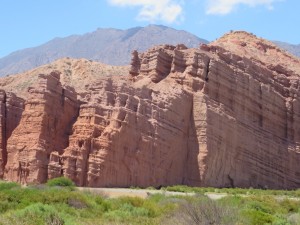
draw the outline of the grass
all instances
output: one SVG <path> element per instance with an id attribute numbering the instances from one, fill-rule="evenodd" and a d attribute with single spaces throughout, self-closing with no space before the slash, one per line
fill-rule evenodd
<path id="1" fill-rule="evenodd" d="M 163 224 L 208 224 L 253 225 L 293 225 L 300 224 L 300 200 L 287 198 L 279 199 L 277 195 L 298 196 L 298 191 L 286 192 L 288 191 L 276 191 L 274 195 L 271 190 L 232 189 L 196 188 L 183 186 L 168 187 L 164 189 L 175 191 L 186 192 L 194 192 L 199 194 L 192 196 L 166 196 L 162 194 L 158 194 L 152 195 L 145 199 L 134 197 L 108 198 L 95 194 L 77 191 L 70 182 L 61 178 L 53 181 L 49 181 L 47 185 L 37 186 L 32 186 L 24 188 L 15 183 L 0 183 L 0 224 L 49 225 L 74 225 L 85 224 L 89 225 L 106 224 L 144 224 L 148 225 Z M 211 200 L 202 194 L 207 191 L 214 192 L 230 193 L 230 195 L 217 201 Z"/>
<path id="2" fill-rule="evenodd" d="M 227 193 L 233 195 L 265 195 L 282 196 L 299 197 L 300 199 L 300 189 L 294 190 L 275 190 L 267 189 L 269 190 L 258 189 L 248 188 L 250 189 L 236 188 L 214 188 L 210 187 L 206 188 L 202 187 L 191 187 L 183 185 L 175 185 L 177 186 L 164 187 L 163 190 L 176 192 L 189 193 L 195 193 L 202 194 L 210 192 L 213 193 Z"/>
<path id="3" fill-rule="evenodd" d="M 38 186 L 34 186 L 23 188 L 14 183 L 0 183 L 0 224 L 26 224 L 35 225 L 46 224 L 73 224 L 71 225 L 83 224 L 159 224 L 162 217 L 177 207 L 173 202 L 169 202 L 161 203 L 167 198 L 162 195 L 155 195 L 145 199 L 134 197 L 126 197 L 114 199 L 106 198 L 102 196 L 78 191 L 74 188 L 71 188 L 67 185 L 53 185 L 50 181 L 51 185 Z"/>

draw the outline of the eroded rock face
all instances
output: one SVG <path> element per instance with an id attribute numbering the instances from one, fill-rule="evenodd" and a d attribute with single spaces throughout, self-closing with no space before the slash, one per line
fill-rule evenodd
<path id="1" fill-rule="evenodd" d="M 91 96 L 88 102 L 81 105 L 79 116 L 73 127 L 73 133 L 70 137 L 70 146 L 64 150 L 61 160 L 57 160 L 58 153 L 53 153 L 51 165 L 52 176 L 60 176 L 58 167 L 63 170 L 63 174 L 73 179 L 80 186 L 116 186 L 120 187 L 162 185 L 181 183 L 185 172 L 185 160 L 187 156 L 187 141 L 189 120 L 192 104 L 192 95 L 184 90 L 176 87 L 163 88 L 158 86 L 152 89 L 146 87 L 134 88 L 126 82 L 121 82 L 116 79 L 101 80 L 91 91 L 88 95 Z"/>
<path id="2" fill-rule="evenodd" d="M 203 159 L 205 166 L 204 185 L 209 186 L 223 186 L 285 188 L 299 187 L 299 178 L 297 174 L 299 167 L 296 162 L 299 161 L 299 116 L 299 100 L 293 96 L 299 96 L 298 79 L 291 78 L 278 74 L 247 59 L 242 60 L 232 67 L 228 67 L 223 61 L 231 62 L 235 56 L 218 48 L 218 54 L 223 60 L 211 60 L 207 84 L 204 89 L 207 109 L 206 116 L 207 125 L 206 130 L 206 155 Z M 279 77 L 283 79 L 279 82 L 275 79 Z"/>
<path id="3" fill-rule="evenodd" d="M 75 92 L 61 86 L 58 74 L 41 75 L 35 88 L 31 88 L 19 123 L 12 125 L 12 129 L 16 126 L 7 142 L 7 163 L 1 163 L 5 169 L 4 178 L 24 183 L 43 182 L 50 178 L 61 176 L 69 177 L 81 186 L 101 187 L 158 186 L 181 184 L 218 187 L 299 188 L 300 184 L 300 124 L 299 83 L 300 61 L 265 41 L 244 32 L 237 32 L 223 36 L 219 41 L 208 45 L 202 45 L 197 49 L 188 49 L 183 45 L 173 46 L 169 45 L 157 46 L 144 53 L 133 52 L 132 64 L 128 75 L 104 77 L 82 88 L 74 82 L 70 81 L 77 92 L 77 102 Z M 5 149 L 3 134 L 7 125 L 4 115 L 1 119 L 2 140 L 0 149 Z M 0 92 L 1 116 L 7 107 L 3 92 Z"/>
<path id="4" fill-rule="evenodd" d="M 24 109 L 24 100 L 20 98 L 19 98 L 14 94 L 10 92 L 6 92 L 2 90 L 0 90 L 0 177 L 3 178 L 4 170 L 5 166 L 7 162 L 7 140 L 11 135 L 13 131 L 18 125 L 20 121 L 22 113 Z"/>
<path id="5" fill-rule="evenodd" d="M 71 127 L 78 114 L 78 104 L 76 98 L 76 94 L 70 89 L 63 89 L 59 81 L 59 74 L 55 72 L 48 75 L 39 75 L 38 84 L 34 87 L 29 89 L 30 97 L 27 99 L 23 113 L 19 124 L 12 134 L 7 143 L 7 162 L 5 169 L 4 178 L 11 181 L 15 181 L 24 184 L 40 182 L 46 182 L 48 175 L 48 165 L 51 152 L 55 151 L 62 152 L 64 148 L 68 146 L 68 138 L 71 131 Z"/>

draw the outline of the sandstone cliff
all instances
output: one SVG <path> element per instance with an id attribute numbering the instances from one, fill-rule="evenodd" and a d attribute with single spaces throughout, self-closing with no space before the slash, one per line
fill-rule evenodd
<path id="1" fill-rule="evenodd" d="M 5 168 L 4 178 L 13 181 L 17 181 L 26 184 L 29 182 L 44 182 L 47 180 L 49 157 L 50 153 L 54 151 L 62 152 L 68 145 L 68 138 L 71 131 L 71 126 L 78 113 L 78 103 L 76 99 L 76 95 L 72 89 L 63 89 L 59 82 L 59 74 L 53 72 L 47 76 L 43 75 L 39 75 L 36 87 L 31 88 L 27 91 L 31 94 L 25 103 L 25 107 L 19 124 L 8 139 L 7 144 L 7 162 Z"/>
<path id="2" fill-rule="evenodd" d="M 153 186 L 183 184 L 199 186 L 236 187 L 300 188 L 300 120 L 299 87 L 300 61 L 266 41 L 245 32 L 235 32 L 226 35 L 210 45 L 202 45 L 195 49 L 189 49 L 183 45 L 165 45 L 153 47 L 144 53 L 133 52 L 131 68 L 122 68 L 124 75 L 114 76 L 93 76 L 100 73 L 99 67 L 84 61 L 78 62 L 71 62 L 72 66 L 77 63 L 82 69 L 66 71 L 58 68 L 43 75 L 34 76 L 27 74 L 31 88 L 15 91 L 18 96 L 24 98 L 25 108 L 21 99 L 9 93 L 21 75 L 0 80 L 0 84 L 5 91 L 1 91 L 1 132 L 2 172 L 4 179 L 18 181 L 26 184 L 44 182 L 48 179 L 63 175 L 69 177 L 81 186 L 104 187 Z M 13 96 L 9 102 L 5 96 Z M 10 110 L 18 105 L 18 111 Z M 45 71 L 45 67 L 34 72 Z M 17 119 L 11 120 L 14 115 Z"/>
<path id="3" fill-rule="evenodd" d="M 7 162 L 7 141 L 10 137 L 11 136 L 13 131 L 19 124 L 22 114 L 24 107 L 24 100 L 20 98 L 19 98 L 14 94 L 10 92 L 6 92 L 2 90 L 0 90 L 0 177 L 3 177 L 5 166 Z"/>

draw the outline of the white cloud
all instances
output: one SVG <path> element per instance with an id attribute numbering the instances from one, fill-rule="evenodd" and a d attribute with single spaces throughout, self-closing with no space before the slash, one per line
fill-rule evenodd
<path id="1" fill-rule="evenodd" d="M 276 1 L 281 1 L 279 0 L 208 0 L 208 7 L 206 11 L 207 14 L 219 14 L 223 15 L 228 14 L 233 11 L 234 8 L 238 5 L 243 4 L 248 6 L 253 7 L 260 5 L 262 5 L 268 8 L 269 9 L 273 9 L 273 8 L 272 4 Z"/>
<path id="2" fill-rule="evenodd" d="M 158 21 L 162 21 L 170 23 L 174 22 L 182 17 L 183 9 L 182 10 L 182 5 L 183 1 L 181 0 L 108 0 L 112 5 L 119 6 L 136 6 L 141 7 L 141 9 L 139 13 L 138 18 L 142 20 L 146 20 L 152 22 Z"/>

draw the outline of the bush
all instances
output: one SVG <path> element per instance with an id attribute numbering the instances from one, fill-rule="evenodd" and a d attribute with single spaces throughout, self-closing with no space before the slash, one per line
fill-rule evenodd
<path id="1" fill-rule="evenodd" d="M 220 224 L 225 225 L 231 225 L 236 223 L 238 219 L 237 216 L 237 211 L 235 208 L 223 205 L 221 205 L 216 201 L 214 201 L 206 197 L 201 197 L 194 201 L 188 201 L 182 204 L 176 212 L 172 215 L 170 219 L 165 222 L 166 224 L 195 225 L 207 225 L 205 224 L 218 225 Z"/>
<path id="2" fill-rule="evenodd" d="M 75 193 L 75 194 L 70 195 L 68 198 L 67 204 L 71 207 L 78 209 L 88 208 L 89 206 L 89 201 L 88 196 L 87 196 L 80 194 Z"/>
<path id="3" fill-rule="evenodd" d="M 296 225 L 300 224 L 300 214 L 298 213 L 293 213 L 295 214 L 291 214 L 288 218 L 288 222 L 292 225 Z"/>
<path id="4" fill-rule="evenodd" d="M 250 209 L 248 210 L 243 212 L 243 218 L 244 222 L 243 224 L 259 225 L 266 224 L 272 224 L 274 220 L 274 217 L 271 215 L 267 213 L 254 209 Z"/>
<path id="5" fill-rule="evenodd" d="M 13 209 L 17 207 L 17 203 L 5 201 L 0 201 L 0 213 L 3 213 L 11 209 Z"/>
<path id="6" fill-rule="evenodd" d="M 48 180 L 47 185 L 51 187 L 55 186 L 64 187 L 75 187 L 75 185 L 73 181 L 68 178 L 64 177 L 59 177 L 57 178 L 53 178 L 55 179 Z"/>
<path id="7" fill-rule="evenodd" d="M 9 190 L 13 188 L 19 188 L 20 186 L 19 184 L 12 182 L 0 182 L 0 191 L 7 190 Z"/>
<path id="8" fill-rule="evenodd" d="M 283 199 L 285 200 L 280 201 L 280 206 L 288 213 L 296 213 L 300 207 L 300 202 L 295 200 L 287 199 Z"/>
<path id="9" fill-rule="evenodd" d="M 65 224 L 64 220 L 61 217 L 57 211 L 53 206 L 48 205 L 44 205 L 40 203 L 39 203 L 28 206 L 24 209 L 16 211 L 7 218 L 8 221 L 11 221 L 11 224 L 25 224 L 38 225 L 42 224 L 49 225 L 61 225 Z"/>

